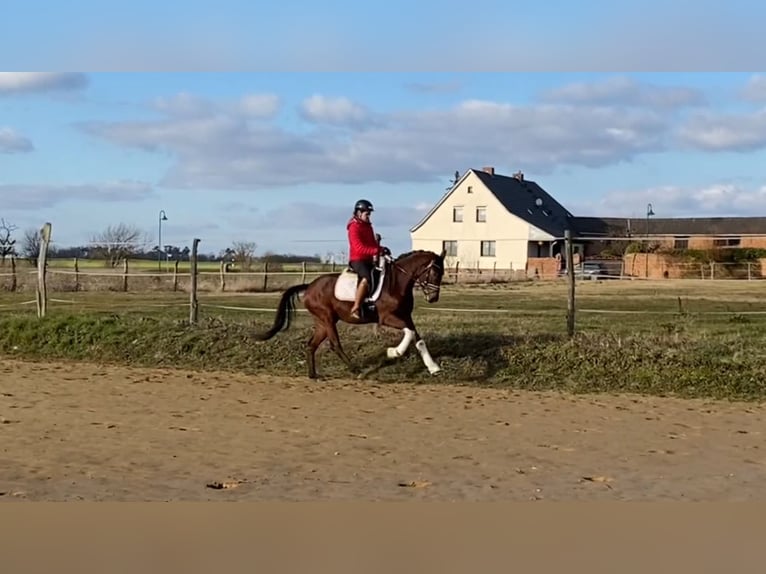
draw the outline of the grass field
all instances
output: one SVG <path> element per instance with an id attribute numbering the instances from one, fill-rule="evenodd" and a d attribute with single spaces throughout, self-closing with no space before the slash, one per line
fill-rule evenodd
<path id="1" fill-rule="evenodd" d="M 372 377 L 381 382 L 413 381 L 588 392 L 618 392 L 757 400 L 766 399 L 766 283 L 752 281 L 614 281 L 577 283 L 577 334 L 571 341 L 566 335 L 566 285 L 546 282 L 444 288 L 439 304 L 428 306 L 420 297 L 414 318 L 433 355 L 444 369 L 438 380 L 430 377 L 412 347 L 407 356 L 386 366 Z M 34 305 L 17 305 L 30 299 L 28 292 L 0 294 L 0 354 L 39 360 L 58 358 L 101 361 L 149 366 L 180 366 L 201 369 L 296 375 L 305 375 L 303 348 L 311 326 L 307 313 L 300 313 L 290 330 L 263 344 L 253 341 L 250 334 L 270 326 L 279 293 L 200 295 L 200 324 L 189 327 L 187 293 L 126 293 L 90 292 L 52 294 L 48 318 L 37 320 Z M 392 330 L 340 325 L 342 345 L 360 367 L 374 363 L 387 346 L 397 343 L 401 334 Z M 331 377 L 348 375 L 346 367 L 324 346 L 318 355 L 319 373 Z M 239 307 L 266 311 L 239 310 L 222 307 Z"/>

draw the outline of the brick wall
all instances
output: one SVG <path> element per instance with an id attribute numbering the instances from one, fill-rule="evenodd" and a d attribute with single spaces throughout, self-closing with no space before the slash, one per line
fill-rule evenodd
<path id="1" fill-rule="evenodd" d="M 708 279 L 712 278 L 725 279 L 745 279 L 749 278 L 758 279 L 766 277 L 766 259 L 761 259 L 750 264 L 705 263 L 679 261 L 662 254 L 652 253 L 632 253 L 624 255 L 624 274 L 628 276 L 652 279 L 677 279 L 681 278 L 694 279 Z"/>
<path id="2" fill-rule="evenodd" d="M 712 249 L 718 247 L 724 248 L 728 246 L 717 246 L 714 244 L 717 239 L 713 237 L 697 236 L 688 237 L 688 249 L 696 249 L 703 250 Z M 729 247 L 754 248 L 766 248 L 766 237 L 749 237 L 745 236 L 740 238 L 740 243 Z M 676 236 L 654 236 L 647 240 L 649 243 L 661 245 L 664 247 L 674 248 L 676 239 Z M 636 237 L 636 242 L 642 242 L 644 238 Z M 682 239 L 679 235 L 678 239 Z"/>
<path id="3" fill-rule="evenodd" d="M 660 279 L 664 278 L 675 279 L 688 277 L 690 271 L 688 265 L 680 265 L 663 255 L 654 253 L 630 253 L 623 256 L 624 266 L 624 274 L 629 276 L 653 279 Z"/>
<path id="4" fill-rule="evenodd" d="M 561 261 L 555 258 L 548 257 L 546 258 L 537 258 L 529 257 L 527 263 L 527 277 L 534 279 L 553 279 L 557 278 L 561 267 Z"/>

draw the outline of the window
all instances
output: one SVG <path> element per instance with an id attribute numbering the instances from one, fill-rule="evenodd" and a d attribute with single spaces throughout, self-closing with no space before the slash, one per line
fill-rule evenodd
<path id="1" fill-rule="evenodd" d="M 486 207 L 481 206 L 483 207 L 477 207 L 476 210 L 476 221 L 479 222 L 486 222 Z"/>
<path id="2" fill-rule="evenodd" d="M 457 206 L 459 207 L 453 207 L 453 222 L 462 222 L 463 220 L 463 210 L 462 206 Z"/>
<path id="3" fill-rule="evenodd" d="M 445 256 L 457 256 L 457 241 L 451 240 L 443 241 L 443 248 L 445 252 Z"/>
<path id="4" fill-rule="evenodd" d="M 469 194 L 473 193 L 473 191 L 472 186 L 467 186 L 467 193 L 469 193 Z"/>
<path id="5" fill-rule="evenodd" d="M 714 239 L 714 247 L 732 247 L 740 245 L 740 238 L 736 237 L 730 237 L 728 238 Z"/>
<path id="6" fill-rule="evenodd" d="M 674 249 L 688 249 L 689 241 L 688 236 L 678 236 L 674 238 Z"/>
<path id="7" fill-rule="evenodd" d="M 495 241 L 481 241 L 481 257 L 495 257 Z"/>

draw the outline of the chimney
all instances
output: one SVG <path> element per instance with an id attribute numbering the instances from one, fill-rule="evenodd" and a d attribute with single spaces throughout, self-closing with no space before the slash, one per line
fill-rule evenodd
<path id="1" fill-rule="evenodd" d="M 523 172 L 519 170 L 519 171 L 513 174 L 513 177 L 520 181 L 524 181 L 524 176 Z"/>
<path id="2" fill-rule="evenodd" d="M 491 175 L 494 175 L 495 173 L 495 168 L 490 166 L 486 167 L 483 167 L 483 171 Z"/>

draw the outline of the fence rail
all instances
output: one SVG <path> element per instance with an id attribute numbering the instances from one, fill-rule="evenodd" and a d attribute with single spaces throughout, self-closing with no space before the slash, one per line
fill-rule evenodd
<path id="1" fill-rule="evenodd" d="M 139 266 L 134 270 L 130 261 L 125 261 L 120 269 L 102 268 L 70 268 L 48 264 L 45 269 L 46 284 L 54 291 L 188 291 L 193 274 L 189 271 L 180 271 L 176 264 L 168 271 L 159 272 Z M 730 280 L 766 280 L 766 271 L 760 263 L 749 262 L 739 263 L 692 263 L 675 265 L 673 272 L 663 277 L 630 271 L 621 261 L 603 260 L 590 260 L 573 267 L 577 280 L 637 280 L 665 278 L 671 279 Z M 212 290 L 237 292 L 278 291 L 297 283 L 307 282 L 323 274 L 341 271 L 341 266 L 321 268 L 317 265 L 299 264 L 291 268 L 287 265 L 280 267 L 273 266 L 249 271 L 231 271 L 222 266 L 218 271 L 198 270 L 195 275 L 203 292 Z M 565 272 L 557 272 L 552 276 L 538 276 L 532 271 L 491 268 L 461 268 L 457 265 L 447 267 L 444 279 L 445 284 L 476 284 L 501 283 L 536 280 L 566 280 Z M 15 292 L 37 292 L 40 271 L 10 258 L 9 271 L 0 271 L 0 290 Z"/>
<path id="2" fill-rule="evenodd" d="M 49 292 L 106 291 L 134 292 L 159 291 L 189 292 L 189 323 L 197 323 L 200 308 L 217 306 L 199 303 L 198 292 L 257 292 L 280 291 L 294 284 L 307 282 L 320 275 L 341 270 L 339 265 L 302 262 L 295 264 L 266 264 L 260 269 L 242 271 L 229 268 L 230 264 L 220 261 L 216 270 L 206 262 L 201 266 L 196 252 L 201 239 L 194 238 L 187 270 L 181 270 L 181 262 L 176 261 L 164 272 L 125 259 L 120 268 L 98 269 L 89 265 L 82 268 L 78 259 L 71 260 L 71 268 L 46 258 L 51 232 L 51 223 L 46 223 L 40 230 L 40 249 L 35 270 L 31 265 L 26 269 L 11 257 L 9 270 L 0 270 L 0 283 L 6 290 L 18 292 L 34 291 L 35 299 L 11 305 L 29 305 L 36 303 L 38 317 L 45 317 L 49 300 L 64 304 L 75 302 L 49 298 Z M 631 263 L 643 260 L 646 265 L 637 272 L 623 260 L 584 261 L 576 265 L 567 265 L 563 275 L 558 268 L 553 278 L 567 282 L 567 332 L 574 335 L 576 313 L 596 313 L 602 311 L 576 308 L 576 283 L 581 280 L 602 279 L 642 280 L 652 278 L 649 272 L 650 254 L 636 254 Z M 724 263 L 701 262 L 676 266 L 671 277 L 669 272 L 664 277 L 678 279 L 727 280 L 758 280 L 766 278 L 762 262 Z M 497 265 L 490 268 L 462 268 L 457 264 L 446 269 L 444 283 L 458 285 L 529 280 L 539 276 L 528 269 L 519 270 L 510 265 L 504 269 Z M 572 236 L 568 232 L 565 238 L 566 261 L 575 261 Z M 459 312 L 488 312 L 483 310 L 463 310 Z M 243 306 L 242 310 L 258 310 Z"/>

